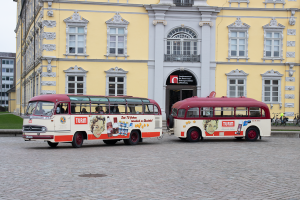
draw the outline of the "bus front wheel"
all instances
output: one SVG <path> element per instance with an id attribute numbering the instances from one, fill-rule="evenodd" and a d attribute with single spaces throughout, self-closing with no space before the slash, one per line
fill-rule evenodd
<path id="1" fill-rule="evenodd" d="M 48 141 L 47 140 L 48 145 L 53 148 L 55 148 L 58 144 L 59 143 L 55 143 Z"/>
<path id="2" fill-rule="evenodd" d="M 250 127 L 252 128 L 249 128 L 247 129 L 245 139 L 248 141 L 256 141 L 259 136 L 259 132 L 258 129 L 254 128 Z"/>
<path id="3" fill-rule="evenodd" d="M 199 130 L 195 128 L 191 128 L 191 130 L 190 128 L 187 134 L 187 140 L 190 142 L 198 142 L 201 137 L 201 134 Z"/>
<path id="4" fill-rule="evenodd" d="M 82 146 L 83 142 L 83 134 L 80 132 L 76 132 L 74 136 L 73 137 L 72 146 L 75 148 L 80 148 Z"/>
<path id="5" fill-rule="evenodd" d="M 134 130 L 132 131 L 131 131 L 129 139 L 125 139 L 124 142 L 125 144 L 130 145 L 135 145 L 139 143 L 140 139 L 140 135 L 138 131 Z"/>

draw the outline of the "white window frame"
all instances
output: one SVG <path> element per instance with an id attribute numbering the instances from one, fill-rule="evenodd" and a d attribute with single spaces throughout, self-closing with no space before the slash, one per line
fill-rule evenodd
<path id="1" fill-rule="evenodd" d="M 285 4 L 286 4 L 285 0 L 266 0 L 263 2 L 265 5 L 265 9 L 268 3 L 269 4 L 274 4 L 274 9 L 276 6 L 276 4 L 283 4 L 282 7 L 283 9 Z"/>
<path id="2" fill-rule="evenodd" d="M 273 69 L 268 71 L 263 74 L 261 74 L 262 78 L 262 102 L 266 103 L 266 104 L 270 104 L 271 109 L 273 106 L 273 104 L 279 104 L 280 108 L 282 107 L 281 89 L 281 82 L 283 74 L 281 74 L 277 71 L 274 71 Z M 265 100 L 265 80 L 278 80 L 278 102 L 269 101 L 267 102 Z M 271 99 L 272 101 L 272 97 L 271 95 Z"/>
<path id="3" fill-rule="evenodd" d="M 126 96 L 127 94 L 127 75 L 128 71 L 126 71 L 121 68 L 115 67 L 116 68 L 112 68 L 106 71 L 105 70 L 106 76 L 106 96 L 109 96 L 109 77 L 123 77 L 123 95 Z M 117 89 L 115 92 L 117 93 Z"/>
<path id="4" fill-rule="evenodd" d="M 83 76 L 83 95 L 85 95 L 87 91 L 86 90 L 86 85 L 87 75 L 86 75 L 88 71 L 84 70 L 83 68 L 79 67 L 76 65 L 73 67 L 68 68 L 70 69 L 64 70 L 65 74 L 65 94 L 68 94 L 68 82 L 69 84 L 68 77 L 71 76 Z M 76 86 L 76 82 L 74 82 L 75 84 L 75 93 L 73 94 L 77 94 Z"/>
<path id="5" fill-rule="evenodd" d="M 250 27 L 250 25 L 243 23 L 239 17 L 237 17 L 236 21 L 233 23 L 227 26 L 228 28 L 228 56 L 227 58 L 229 63 L 230 59 L 237 59 L 238 62 L 239 60 L 240 59 L 245 59 L 247 63 L 249 59 L 248 54 L 248 45 L 249 33 L 248 31 Z M 238 56 L 238 54 L 235 56 L 231 56 L 231 40 L 234 39 L 245 39 L 245 55 L 243 56 Z M 245 37 L 241 38 L 237 37 L 239 36 L 233 38 L 231 35 L 231 32 L 245 32 Z M 237 49 L 237 54 L 238 52 L 238 47 Z M 238 46 L 238 43 L 237 44 Z"/>
<path id="6" fill-rule="evenodd" d="M 240 3 L 247 3 L 247 7 L 249 7 L 250 0 L 230 0 L 228 1 L 229 3 L 229 7 L 231 7 L 231 3 L 238 3 L 238 7 L 240 7 Z"/>
<path id="7" fill-rule="evenodd" d="M 128 56 L 129 58 L 129 55 L 127 55 L 127 44 L 128 26 L 129 22 L 121 17 L 118 11 L 116 13 L 113 18 L 110 19 L 106 21 L 107 27 L 107 51 L 105 55 L 103 55 L 107 57 L 105 58 L 108 59 L 108 57 L 116 57 L 116 59 L 119 57 L 125 57 L 126 60 Z M 118 54 L 117 49 L 117 44 L 116 45 L 116 50 L 115 54 L 111 54 L 110 51 L 110 36 L 115 36 L 119 34 L 111 34 L 110 31 L 111 28 L 124 28 L 124 34 L 118 36 L 124 36 L 124 47 L 123 54 Z M 117 42 L 117 40 L 116 39 L 116 44 Z"/>
<path id="8" fill-rule="evenodd" d="M 123 76 L 108 76 L 108 81 L 110 78 L 114 78 L 116 80 L 112 82 L 109 81 L 108 84 L 108 86 L 112 84 L 114 85 L 115 93 L 114 95 L 111 95 L 109 91 L 110 90 L 110 86 L 108 89 L 108 96 L 125 96 L 124 92 L 125 88 L 125 77 Z M 121 84 L 123 85 L 123 93 L 118 95 L 118 85 Z M 123 82 L 118 82 L 117 79 L 119 78 L 123 78 Z"/>
<path id="9" fill-rule="evenodd" d="M 84 54 L 84 52 L 81 53 L 78 53 L 78 48 L 79 48 L 78 44 L 80 41 L 78 40 L 78 36 L 82 36 L 85 37 L 85 34 L 83 33 L 79 33 L 79 28 L 83 28 L 84 30 L 84 27 L 82 26 L 69 26 L 69 33 L 67 35 L 69 42 L 67 52 L 69 55 L 72 54 L 78 55 L 80 54 Z M 71 42 L 70 38 L 71 34 L 73 36 L 74 34 L 75 38 L 75 41 L 74 39 L 75 45 L 75 52 L 73 53 L 70 52 L 70 42 Z M 84 47 L 80 47 L 83 48 L 83 52 L 85 49 L 85 45 L 86 47 L 85 40 L 87 39 L 85 39 L 81 42 L 84 42 Z M 71 27 L 72 28 L 75 28 L 75 32 L 70 32 Z"/>
<path id="10" fill-rule="evenodd" d="M 274 61 L 275 60 L 280 60 L 281 62 L 284 60 L 283 55 L 283 31 L 285 27 L 281 24 L 276 22 L 278 21 L 273 17 L 270 22 L 264 26 L 263 25 L 264 33 L 264 48 L 263 57 L 262 59 L 265 63 L 265 60 L 272 60 L 273 63 Z M 273 35 L 273 33 L 279 33 L 279 38 L 280 42 L 279 47 L 279 56 L 274 57 L 273 54 L 269 57 L 266 56 L 267 44 L 267 40 L 269 40 L 269 38 L 267 38 L 267 33 L 272 33 L 272 37 Z M 276 38 L 272 38 L 270 39 L 274 39 Z M 272 50 L 274 53 L 273 49 Z"/>
<path id="11" fill-rule="evenodd" d="M 229 79 L 228 83 L 229 95 L 228 97 L 236 97 L 245 96 L 246 86 L 246 78 L 239 78 L 233 77 L 235 78 L 227 78 Z M 230 87 L 235 87 L 235 94 L 234 96 L 230 96 Z M 238 95 L 238 87 L 243 87 L 243 95 Z M 243 84 L 238 84 L 238 81 L 241 80 L 243 81 Z M 235 81 L 235 84 L 231 84 L 230 81 L 233 80 Z"/>
<path id="12" fill-rule="evenodd" d="M 87 52 L 87 45 L 86 47 L 87 41 L 86 43 L 87 37 L 87 24 L 90 22 L 79 15 L 77 11 L 75 11 L 72 16 L 65 19 L 64 21 L 66 24 L 66 54 L 64 54 L 66 57 L 71 56 L 75 56 L 76 59 L 78 55 L 79 56 L 84 56 L 85 58 L 88 56 L 86 52 Z M 84 31 L 83 36 L 84 34 L 84 49 L 83 53 L 76 53 L 77 52 L 77 48 L 76 47 L 75 53 L 70 53 L 69 52 L 69 35 L 75 35 L 75 33 L 69 33 L 70 27 L 84 27 Z M 80 35 L 82 35 L 81 32 Z M 77 42 L 76 45 L 77 46 Z"/>
<path id="13" fill-rule="evenodd" d="M 235 70 L 230 71 L 232 72 L 226 73 L 227 79 L 227 96 L 230 97 L 230 80 L 235 79 L 236 81 L 239 80 L 244 80 L 244 85 L 243 83 L 244 89 L 244 96 L 247 97 L 247 76 L 249 75 L 242 70 L 239 70 L 237 69 Z M 235 84 L 236 87 L 239 84 Z M 237 91 L 236 89 L 236 93 L 237 94 L 238 89 Z M 236 95 L 237 96 L 235 97 L 240 97 L 238 96 Z"/>

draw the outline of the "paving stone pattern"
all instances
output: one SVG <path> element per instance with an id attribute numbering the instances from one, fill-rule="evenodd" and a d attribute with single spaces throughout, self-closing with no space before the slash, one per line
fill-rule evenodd
<path id="1" fill-rule="evenodd" d="M 57 148 L 50 148 L 45 142 L 26 142 L 20 137 L 0 137 L 0 199 L 148 199 L 300 199 L 300 139 L 292 138 L 275 138 L 267 137 L 255 142 L 240 141 L 233 139 L 210 139 L 195 143 L 189 143 L 167 135 L 162 140 L 152 139 L 145 139 L 143 143 L 135 146 L 127 146 L 121 141 L 114 146 L 107 146 L 101 141 L 85 141 L 83 147 L 79 149 L 72 148 L 70 144 L 59 144 Z M 79 177 L 80 174 L 104 174 L 108 176 L 94 178 Z"/>

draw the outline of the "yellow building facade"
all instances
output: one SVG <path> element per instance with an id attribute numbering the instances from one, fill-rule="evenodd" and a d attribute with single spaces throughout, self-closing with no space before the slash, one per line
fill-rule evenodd
<path id="1" fill-rule="evenodd" d="M 290 119 L 299 111 L 299 54 L 298 50 L 299 40 L 297 36 L 299 31 L 298 14 L 299 2 L 286 0 L 255 0 L 190 0 L 186 1 L 174 0 L 115 0 L 111 1 L 89 0 L 68 1 L 52 0 L 15 0 L 18 5 L 18 18 L 16 30 L 17 39 L 16 56 L 17 69 L 16 82 L 16 109 L 18 113 L 24 113 L 28 102 L 31 97 L 42 94 L 56 94 L 125 95 L 152 98 L 159 103 L 164 114 L 168 115 L 172 104 L 177 101 L 193 96 L 208 96 L 211 91 L 216 91 L 217 95 L 234 97 L 245 96 L 268 103 L 272 113 L 285 112 Z M 179 81 L 171 82 L 175 76 Z"/>

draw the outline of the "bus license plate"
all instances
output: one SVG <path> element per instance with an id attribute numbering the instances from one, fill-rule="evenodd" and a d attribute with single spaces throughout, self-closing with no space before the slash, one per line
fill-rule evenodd
<path id="1" fill-rule="evenodd" d="M 33 136 L 26 136 L 26 138 L 33 138 Z"/>

